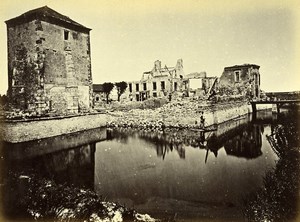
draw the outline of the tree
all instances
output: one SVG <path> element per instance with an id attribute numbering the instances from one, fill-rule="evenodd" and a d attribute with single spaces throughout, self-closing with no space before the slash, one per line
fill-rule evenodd
<path id="1" fill-rule="evenodd" d="M 103 85 L 103 90 L 106 96 L 106 101 L 108 105 L 109 102 L 109 96 L 114 86 L 114 84 L 110 82 L 105 82 Z"/>
<path id="2" fill-rule="evenodd" d="M 120 101 L 120 98 L 121 96 L 125 91 L 127 87 L 127 83 L 123 81 L 121 82 L 119 82 L 115 83 L 116 89 L 117 87 L 118 101 Z"/>

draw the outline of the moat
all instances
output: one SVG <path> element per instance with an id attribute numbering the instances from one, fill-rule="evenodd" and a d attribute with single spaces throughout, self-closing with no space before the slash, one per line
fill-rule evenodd
<path id="1" fill-rule="evenodd" d="M 239 221 L 245 217 L 245 201 L 250 195 L 254 195 L 266 186 L 265 179 L 266 175 L 274 171 L 280 158 L 266 137 L 273 134 L 277 127 L 288 121 L 296 123 L 293 115 L 297 114 L 284 111 L 278 115 L 268 111 L 257 113 L 257 118 L 253 121 L 250 114 L 218 125 L 216 131 L 207 132 L 203 134 L 194 131 L 169 129 L 164 131 L 158 131 L 130 129 L 98 129 L 85 132 L 85 137 L 94 139 L 83 144 L 77 141 L 80 133 L 74 136 L 64 136 L 17 144 L 5 144 L 2 154 L 2 166 L 4 166 L 4 177 L 1 182 L 4 195 L 5 212 L 9 215 L 19 214 L 15 210 L 22 198 L 22 187 L 12 193 L 8 192 L 7 185 L 10 179 L 5 177 L 10 172 L 21 172 L 23 176 L 33 172 L 37 177 L 50 179 L 64 186 L 73 186 L 94 191 L 108 201 L 115 202 L 142 213 L 146 213 L 155 218 L 170 218 L 180 221 L 205 219 Z M 97 134 L 101 139 L 105 133 L 106 140 L 97 141 Z M 50 150 L 54 143 L 55 147 L 55 153 Z M 73 147 L 67 146 L 71 143 Z"/>

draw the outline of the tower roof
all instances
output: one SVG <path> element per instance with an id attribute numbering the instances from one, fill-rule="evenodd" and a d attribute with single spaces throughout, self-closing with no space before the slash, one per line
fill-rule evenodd
<path id="1" fill-rule="evenodd" d="M 5 21 L 8 27 L 13 27 L 17 25 L 32 21 L 38 19 L 51 23 L 52 23 L 68 28 L 84 32 L 89 32 L 91 29 L 84 26 L 76 22 L 68 17 L 61 14 L 52 9 L 47 6 L 42 6 L 44 7 L 37 8 L 24 13 L 19 16 L 6 21 Z"/>

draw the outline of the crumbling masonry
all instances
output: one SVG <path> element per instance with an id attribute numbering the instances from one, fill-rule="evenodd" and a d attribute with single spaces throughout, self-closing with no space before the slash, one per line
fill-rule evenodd
<path id="1" fill-rule="evenodd" d="M 251 99 L 259 99 L 261 95 L 260 94 L 261 89 L 260 88 L 260 74 L 259 70 L 260 66 L 253 64 L 246 64 L 242 65 L 238 65 L 227 67 L 225 67 L 219 81 L 219 92 L 222 96 L 224 94 L 227 95 L 243 95 Z"/>
<path id="2" fill-rule="evenodd" d="M 50 113 L 63 114 L 83 112 L 88 110 L 92 105 L 92 81 L 90 51 L 90 37 L 89 33 L 91 29 L 85 27 L 65 16 L 45 6 L 27 12 L 15 18 L 6 21 L 7 26 L 8 46 L 8 94 L 12 108 L 40 114 Z"/>

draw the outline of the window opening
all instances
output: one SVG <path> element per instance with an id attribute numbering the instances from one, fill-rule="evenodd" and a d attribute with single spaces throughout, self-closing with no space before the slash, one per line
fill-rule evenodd
<path id="1" fill-rule="evenodd" d="M 69 40 L 69 31 L 65 30 L 64 31 L 64 40 Z"/>

